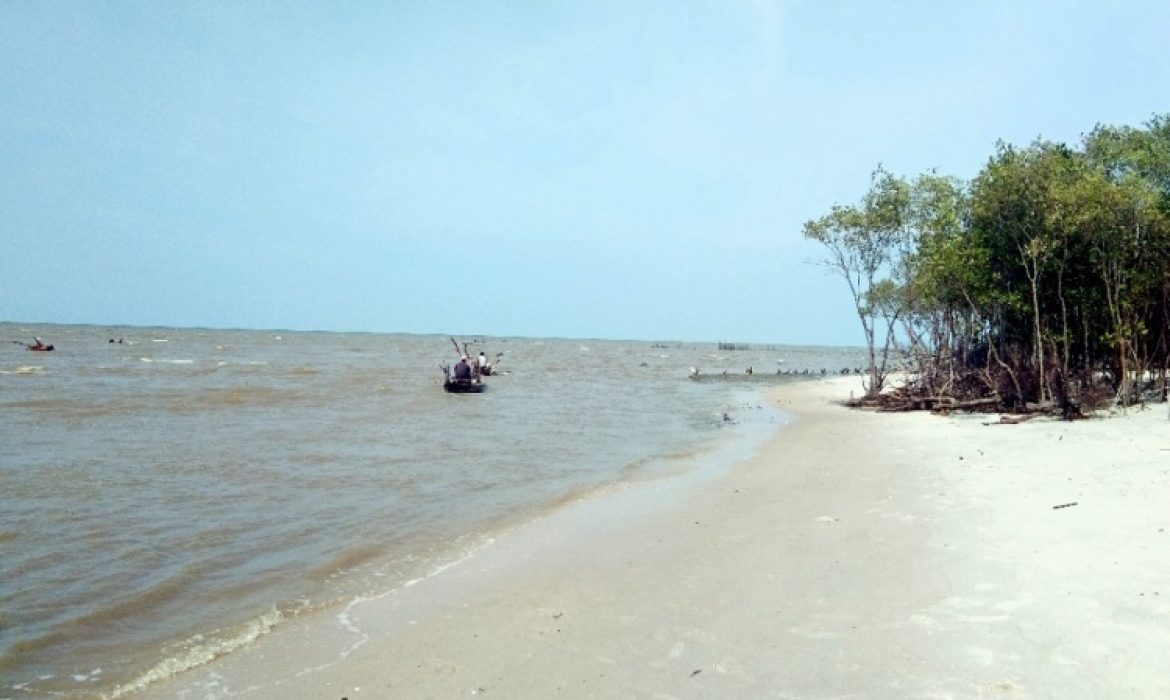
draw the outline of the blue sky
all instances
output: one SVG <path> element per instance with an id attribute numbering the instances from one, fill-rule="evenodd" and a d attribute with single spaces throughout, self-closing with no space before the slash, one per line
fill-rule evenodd
<path id="1" fill-rule="evenodd" d="M 889 1 L 539 2 L 0 2 L 0 321 L 838 344 L 862 343 L 845 285 L 814 263 L 821 251 L 801 238 L 801 223 L 860 197 L 876 164 L 908 177 L 932 168 L 965 179 L 975 176 L 999 139 L 1024 145 L 1039 136 L 1074 143 L 1097 123 L 1140 125 L 1156 113 L 1170 111 L 1170 2 Z"/>

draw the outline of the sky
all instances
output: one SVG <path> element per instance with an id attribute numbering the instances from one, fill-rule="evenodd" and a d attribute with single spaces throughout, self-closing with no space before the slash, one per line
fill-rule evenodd
<path id="1" fill-rule="evenodd" d="M 1170 3 L 1163 1 L 799 0 L 460 2 L 0 1 L 0 322 L 59 323 L 841 345 L 864 343 L 846 285 L 820 264 L 824 252 L 801 236 L 802 223 L 862 197 L 875 166 L 909 177 L 931 169 L 966 180 L 976 176 L 1000 140 L 1022 146 L 1039 137 L 1074 144 L 1097 124 L 1138 126 L 1170 108 Z"/>

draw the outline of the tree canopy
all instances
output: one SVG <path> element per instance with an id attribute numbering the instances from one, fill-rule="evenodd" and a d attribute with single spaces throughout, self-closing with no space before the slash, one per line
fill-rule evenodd
<path id="1" fill-rule="evenodd" d="M 1011 410 L 1058 406 L 1070 416 L 1085 402 L 1100 404 L 1103 396 L 1127 405 L 1152 392 L 1166 399 L 1170 316 L 1170 115 L 1160 115 L 1139 128 L 1097 125 L 1077 146 L 1038 140 L 1024 147 L 999 143 L 981 171 L 969 182 L 931 172 L 907 179 L 878 167 L 865 194 L 856 205 L 835 205 L 826 216 L 805 222 L 803 235 L 826 246 L 825 264 L 846 279 L 858 313 L 870 359 L 867 395 L 871 401 L 880 396 L 893 360 L 909 371 L 909 383 L 898 392 L 907 406 L 936 407 L 976 404 Z"/>

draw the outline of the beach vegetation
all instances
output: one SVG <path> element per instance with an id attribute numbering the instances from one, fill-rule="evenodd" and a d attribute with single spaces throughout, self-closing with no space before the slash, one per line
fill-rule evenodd
<path id="1" fill-rule="evenodd" d="M 846 281 L 864 336 L 868 364 L 866 396 L 879 396 L 888 375 L 890 354 L 896 340 L 895 327 L 904 305 L 896 302 L 898 269 L 903 266 L 899 256 L 906 248 L 904 238 L 909 206 L 909 191 L 905 181 L 879 166 L 871 175 L 870 189 L 858 205 L 835 205 L 827 216 L 804 223 L 804 236 L 823 244 L 829 253 L 823 264 Z"/>
<path id="2" fill-rule="evenodd" d="M 1075 146 L 1039 139 L 1023 147 L 999 142 L 983 168 L 968 182 L 932 171 L 908 179 L 878 167 L 858 204 L 833 206 L 828 215 L 805 222 L 803 233 L 828 251 L 823 262 L 847 281 L 865 339 L 869 363 L 864 401 L 899 408 L 948 409 L 970 407 L 1016 412 L 1057 411 L 1070 418 L 1105 402 L 1128 406 L 1139 400 L 1166 400 L 1170 358 L 1170 115 L 1161 115 L 1138 127 L 1097 126 Z M 903 385 L 883 393 L 895 361 L 905 372 Z"/>

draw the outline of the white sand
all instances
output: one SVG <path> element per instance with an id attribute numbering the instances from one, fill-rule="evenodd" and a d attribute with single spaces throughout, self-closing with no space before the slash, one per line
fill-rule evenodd
<path id="1" fill-rule="evenodd" d="M 1165 405 L 1115 418 L 1066 423 L 1040 419 L 1016 425 L 983 425 L 994 417 L 858 413 L 835 404 L 859 388 L 854 377 L 776 388 L 774 400 L 798 418 L 750 460 L 711 480 L 675 479 L 614 489 L 504 535 L 470 558 L 420 583 L 333 617 L 284 626 L 253 647 L 148 690 L 147 697 L 364 698 L 552 698 L 1170 698 L 1170 428 Z M 344 641 L 354 646 L 344 659 L 318 656 Z"/>

